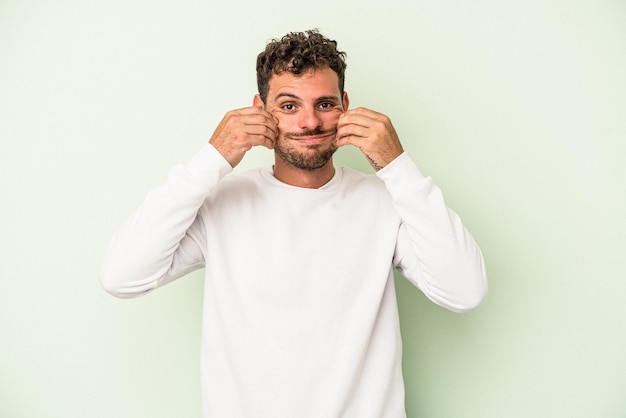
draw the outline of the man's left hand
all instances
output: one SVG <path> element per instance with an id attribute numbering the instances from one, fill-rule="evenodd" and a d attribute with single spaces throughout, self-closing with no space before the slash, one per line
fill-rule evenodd
<path id="1" fill-rule="evenodd" d="M 377 171 L 381 169 L 403 153 L 403 149 L 397 134 L 390 120 L 386 115 L 361 107 L 352 110 L 348 110 L 340 116 L 337 126 L 336 145 L 340 147 L 350 144 L 358 147 L 366 157 L 372 167 Z"/>

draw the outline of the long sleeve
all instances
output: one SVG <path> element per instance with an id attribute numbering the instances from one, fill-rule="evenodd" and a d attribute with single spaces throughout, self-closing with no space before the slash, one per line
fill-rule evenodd
<path id="1" fill-rule="evenodd" d="M 402 220 L 394 259 L 394 263 L 400 272 L 420 289 L 430 299 L 437 304 L 455 312 L 464 312 L 475 308 L 485 299 L 487 292 L 487 278 L 482 254 L 474 239 L 463 225 L 459 216 L 446 206 L 441 191 L 431 178 L 424 177 L 408 155 L 404 153 L 377 174 L 384 182 L 392 198 L 393 204 Z"/>
<path id="2" fill-rule="evenodd" d="M 192 271 L 204 266 L 204 251 L 206 239 L 201 217 L 197 217 L 199 209 L 213 188 L 232 168 L 213 146 L 206 144 L 188 163 L 175 166 L 170 171 L 166 183 L 150 191 L 142 203 L 120 228 L 111 240 L 100 270 L 100 281 L 104 289 L 115 296 L 124 298 L 143 295 Z"/>

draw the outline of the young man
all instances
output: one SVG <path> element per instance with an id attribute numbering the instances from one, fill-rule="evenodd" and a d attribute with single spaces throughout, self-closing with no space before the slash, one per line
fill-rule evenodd
<path id="1" fill-rule="evenodd" d="M 257 60 L 258 92 L 251 107 L 227 112 L 208 142 L 188 163 L 172 169 L 167 184 L 152 191 L 113 239 L 100 272 L 104 289 L 119 297 L 141 296 L 196 269 L 206 267 L 201 358 L 203 417 L 359 417 L 404 417 L 404 390 L 401 367 L 401 343 L 393 274 L 395 267 L 437 304 L 459 313 L 479 306 L 488 291 L 481 251 L 454 212 L 447 208 L 437 186 L 422 174 L 404 150 L 388 117 L 366 108 L 348 110 L 349 98 L 344 90 L 344 53 L 338 51 L 335 43 L 315 31 L 289 34 L 268 44 Z M 378 173 L 371 175 L 333 166 L 332 156 L 338 146 L 357 145 Z M 275 150 L 274 168 L 263 168 L 227 176 L 254 145 Z"/>

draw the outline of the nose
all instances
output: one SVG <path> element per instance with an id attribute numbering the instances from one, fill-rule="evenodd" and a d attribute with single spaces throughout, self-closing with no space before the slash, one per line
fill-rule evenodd
<path id="1" fill-rule="evenodd" d="M 299 125 L 301 129 L 306 130 L 314 130 L 322 125 L 322 121 L 317 112 L 315 108 L 306 108 L 302 110 Z"/>

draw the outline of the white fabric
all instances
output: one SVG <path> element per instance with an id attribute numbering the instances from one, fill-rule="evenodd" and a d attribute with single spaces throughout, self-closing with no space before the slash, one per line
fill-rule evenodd
<path id="1" fill-rule="evenodd" d="M 280 183 L 267 168 L 229 175 L 231 167 L 213 147 L 207 144 L 186 164 L 173 168 L 166 184 L 152 191 L 112 240 L 100 274 L 104 289 L 121 298 L 144 294 L 195 269 L 206 267 L 201 358 L 203 417 L 252 417 L 257 418 L 330 417 L 404 417 L 404 389 L 401 367 L 401 343 L 393 274 L 394 265 L 435 303 L 459 313 L 476 307 L 487 293 L 486 278 L 481 252 L 455 213 L 446 207 L 437 185 L 423 176 L 405 153 L 375 175 L 368 175 L 346 168 L 337 168 L 334 178 L 321 189 L 303 189 Z"/>

